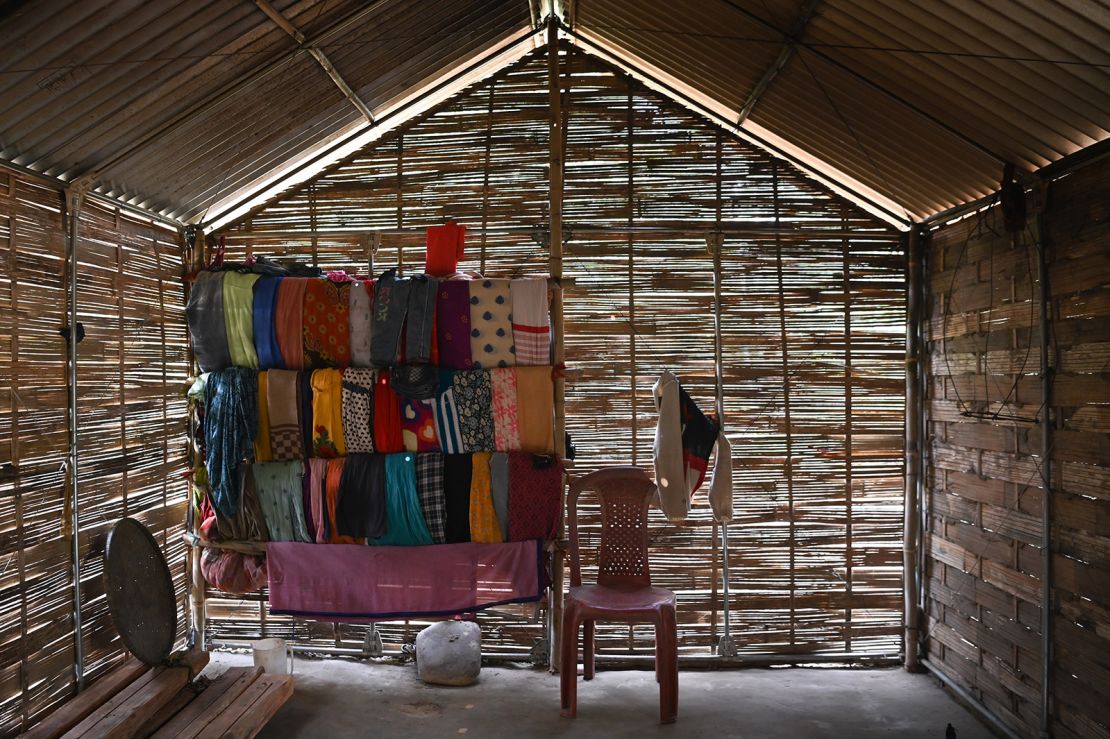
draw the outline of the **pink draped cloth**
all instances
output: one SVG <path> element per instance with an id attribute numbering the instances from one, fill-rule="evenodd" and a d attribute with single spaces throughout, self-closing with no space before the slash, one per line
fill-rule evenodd
<path id="1" fill-rule="evenodd" d="M 499 605 L 540 600 L 544 586 L 542 542 L 534 540 L 496 544 L 462 543 L 416 547 L 403 546 L 318 545 L 295 542 L 269 542 L 267 564 L 271 613 L 339 620 L 387 619 L 408 616 L 444 616 L 470 612 Z"/>

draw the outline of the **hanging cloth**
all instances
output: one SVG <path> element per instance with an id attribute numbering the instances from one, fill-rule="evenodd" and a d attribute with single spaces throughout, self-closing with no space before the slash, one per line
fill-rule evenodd
<path id="1" fill-rule="evenodd" d="M 224 272 L 224 317 L 229 351 L 233 365 L 258 369 L 258 357 L 254 346 L 253 325 L 254 285 L 260 275 L 234 272 Z"/>
<path id="2" fill-rule="evenodd" d="M 374 453 L 373 433 L 374 429 L 374 402 L 376 371 L 368 368 L 349 367 L 342 371 L 342 397 L 341 402 L 344 439 L 348 454 Z"/>
<path id="3" fill-rule="evenodd" d="M 374 289 L 372 281 L 360 281 L 356 280 L 351 283 L 349 296 L 350 365 L 357 367 L 371 367 L 371 338 L 372 334 L 371 313 Z"/>
<path id="4" fill-rule="evenodd" d="M 291 370 L 305 370 L 304 347 L 304 312 L 305 292 L 309 279 L 300 277 L 283 278 L 278 286 L 274 322 L 276 338 L 282 357 L 284 367 Z"/>
<path id="5" fill-rule="evenodd" d="M 384 455 L 360 454 L 349 455 L 342 471 L 337 509 L 337 521 L 339 534 L 359 538 L 376 538 L 385 535 L 387 522 L 385 460 Z"/>
<path id="6" fill-rule="evenodd" d="M 304 350 L 306 367 L 346 367 L 349 363 L 349 334 L 348 317 L 350 282 L 338 283 L 329 279 L 309 279 L 306 284 L 303 315 L 304 325 Z"/>
<path id="7" fill-rule="evenodd" d="M 429 545 L 433 543 L 423 517 L 417 492 L 414 455 L 410 453 L 387 454 L 385 462 L 387 501 L 387 533 L 373 542 L 378 545 Z"/>
<path id="8" fill-rule="evenodd" d="M 343 470 L 347 461 L 345 457 L 327 460 L 327 471 L 325 481 L 326 517 L 328 533 L 328 544 L 362 544 L 364 540 L 339 534 L 337 515 L 337 510 L 340 486 L 342 481 Z"/>
<path id="9" fill-rule="evenodd" d="M 266 370 L 276 368 L 280 369 L 284 367 L 281 350 L 277 340 L 275 322 L 278 293 L 283 278 L 275 276 L 261 276 L 255 284 L 254 289 L 253 316 L 253 336 L 260 369 Z"/>
<path id="10" fill-rule="evenodd" d="M 304 473 L 302 476 L 302 511 L 304 515 L 305 526 L 310 542 L 316 542 L 316 524 L 312 514 L 310 460 L 303 460 L 304 464 Z"/>
<path id="11" fill-rule="evenodd" d="M 434 413 L 433 401 L 408 398 L 402 398 L 401 409 L 401 417 L 402 439 L 405 451 L 414 452 L 433 452 L 440 450 Z"/>
<path id="12" fill-rule="evenodd" d="M 240 464 L 236 473 L 235 488 L 240 492 L 236 513 L 232 516 L 227 516 L 216 506 L 211 509 L 215 516 L 218 538 L 236 541 L 267 541 L 267 528 L 265 518 L 255 490 L 254 480 L 250 464 Z"/>
<path id="13" fill-rule="evenodd" d="M 299 373 L 291 370 L 271 370 L 265 373 L 259 373 L 265 375 L 265 400 L 269 429 L 271 458 L 275 461 L 290 461 L 304 458 L 304 443 L 301 430 L 299 388 Z M 260 423 L 262 416 L 260 399 Z M 260 392 L 263 387 L 260 380 Z"/>
<path id="14" fill-rule="evenodd" d="M 446 453 L 459 453 L 463 451 L 463 443 L 458 409 L 456 405 L 454 386 L 454 376 L 457 371 L 446 369 L 440 369 L 440 382 L 435 407 L 435 417 L 440 448 Z"/>
<path id="15" fill-rule="evenodd" d="M 550 367 L 516 367 L 516 373 L 520 448 L 524 451 L 540 454 L 549 454 L 554 452 L 554 389 Z"/>
<path id="16" fill-rule="evenodd" d="M 732 518 L 732 478 L 731 445 L 717 424 L 702 413 L 671 372 L 665 370 L 653 388 L 653 396 L 658 416 L 654 447 L 656 481 L 658 489 L 656 501 L 670 522 L 681 522 L 687 517 L 691 498 L 705 479 L 710 454 L 716 449 L 714 472 L 709 492 L 709 499 L 716 521 L 727 524 Z"/>
<path id="17" fill-rule="evenodd" d="M 346 455 L 346 450 L 343 429 L 341 396 L 342 398 L 342 372 L 337 369 L 322 369 L 311 372 L 312 400 L 312 418 L 313 432 L 312 436 L 313 456 L 332 459 Z"/>
<path id="18" fill-rule="evenodd" d="M 390 381 L 391 370 L 383 369 L 378 372 L 374 402 L 374 445 L 377 453 L 396 453 L 404 450 L 401 421 L 401 400 L 392 389 Z"/>
<path id="19" fill-rule="evenodd" d="M 186 313 L 189 330 L 192 339 L 194 355 L 202 372 L 219 371 L 232 364 L 228 344 L 223 305 L 223 272 L 200 271 L 191 286 Z"/>
<path id="20" fill-rule="evenodd" d="M 418 399 L 429 399 L 434 398 L 438 389 L 439 377 L 438 369 L 434 366 L 425 364 L 421 365 L 406 364 L 391 368 L 389 372 L 390 386 L 398 395 Z"/>
<path id="21" fill-rule="evenodd" d="M 430 452 L 416 455 L 415 466 L 418 496 L 424 519 L 433 543 L 442 544 L 446 542 L 446 510 L 443 455 L 437 452 Z"/>
<path id="22" fill-rule="evenodd" d="M 265 518 L 270 541 L 311 541 L 306 528 L 302 500 L 304 467 L 302 462 L 284 462 L 256 463 L 251 468 L 254 477 L 255 487 Z"/>
<path id="23" fill-rule="evenodd" d="M 204 424 L 206 451 L 205 461 L 213 504 L 225 517 L 236 516 L 239 499 L 238 468 L 241 461 L 253 456 L 253 440 L 256 434 L 258 420 L 257 371 L 245 368 L 230 367 L 209 375 L 206 384 L 206 398 Z"/>
<path id="24" fill-rule="evenodd" d="M 472 474 L 470 495 L 469 526 L 472 541 L 482 543 L 498 543 L 502 541 L 500 524 L 495 509 L 491 489 L 490 462 L 491 452 L 479 452 L 472 455 Z"/>
<path id="25" fill-rule="evenodd" d="M 452 369 L 468 369 L 472 366 L 471 352 L 470 301 L 470 280 L 454 280 L 441 282 L 438 287 L 436 309 L 436 338 L 440 366 Z"/>
<path id="26" fill-rule="evenodd" d="M 492 501 L 501 532 L 501 541 L 509 541 L 509 480 L 508 455 L 504 453 L 493 453 L 490 459 L 490 484 Z"/>
<path id="27" fill-rule="evenodd" d="M 494 423 L 492 413 L 492 398 L 489 372 L 485 370 L 455 371 L 453 380 L 455 405 L 457 409 L 464 452 L 490 451 L 494 449 Z"/>
<path id="28" fill-rule="evenodd" d="M 258 374 L 258 386 L 257 390 L 258 406 L 258 420 L 256 433 L 253 444 L 255 453 L 255 461 L 260 462 L 268 462 L 273 459 L 271 443 L 271 434 L 268 411 L 268 387 L 267 378 L 268 372 L 261 370 Z"/>
<path id="29" fill-rule="evenodd" d="M 511 280 L 512 327 L 517 365 L 547 365 L 551 364 L 550 341 L 551 337 L 549 317 L 547 280 L 543 278 L 531 278 Z"/>
<path id="30" fill-rule="evenodd" d="M 311 504 L 310 512 L 315 532 L 315 542 L 321 544 L 328 542 L 329 536 L 326 501 L 326 481 L 327 469 L 329 460 L 314 458 L 308 460 L 309 495 Z"/>
<path id="31" fill-rule="evenodd" d="M 409 279 L 409 293 L 406 320 L 405 361 L 414 364 L 428 363 L 432 356 L 432 347 L 435 339 L 434 328 L 434 320 L 439 281 L 435 278 L 424 275 L 415 275 Z"/>
<path id="32" fill-rule="evenodd" d="M 501 451 L 515 451 L 521 448 L 518 424 L 518 408 L 516 368 L 495 368 L 490 371 L 492 414 L 494 425 L 494 449 Z"/>
<path id="33" fill-rule="evenodd" d="M 470 282 L 470 337 L 472 368 L 508 367 L 516 364 L 514 351 L 512 327 L 510 319 L 512 311 L 509 279 L 480 279 Z"/>
<path id="34" fill-rule="evenodd" d="M 470 542 L 470 496 L 472 481 L 472 457 L 468 454 L 444 454 L 444 474 L 446 543 Z"/>
<path id="35" fill-rule="evenodd" d="M 407 309 L 410 281 L 405 278 L 398 278 L 396 269 L 389 269 L 380 275 L 375 289 L 372 318 L 371 341 L 371 361 L 375 367 L 389 367 L 400 363 L 401 342 Z"/>
<path id="36" fill-rule="evenodd" d="M 453 220 L 449 220 L 445 225 L 428 227 L 426 235 L 427 246 L 425 272 L 436 277 L 443 277 L 456 272 L 458 263 L 463 258 L 465 242 L 465 226 L 459 225 Z"/>
<path id="37" fill-rule="evenodd" d="M 509 537 L 511 541 L 521 541 L 529 539 L 550 539 L 555 535 L 559 519 L 562 496 L 563 481 L 562 466 L 555 456 L 544 456 L 518 452 L 509 454 Z"/>

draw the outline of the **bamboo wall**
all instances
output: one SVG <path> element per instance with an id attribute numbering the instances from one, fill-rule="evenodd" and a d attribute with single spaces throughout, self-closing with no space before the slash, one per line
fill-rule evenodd
<path id="1" fill-rule="evenodd" d="M 566 145 L 564 274 L 575 281 L 566 291 L 567 425 L 578 451 L 576 471 L 630 461 L 650 468 L 655 419 L 650 390 L 661 369 L 674 369 L 704 410 L 714 408 L 713 267 L 703 236 L 686 232 L 724 221 L 853 233 L 845 237 L 729 238 L 723 250 L 725 423 L 735 447 L 737 524 L 730 528 L 734 635 L 743 654 L 892 656 L 900 650 L 904 292 L 904 260 L 899 242 L 882 225 L 765 153 L 724 134 L 577 51 L 563 60 Z M 411 270 L 423 269 L 422 228 L 452 216 L 469 227 L 465 267 L 504 277 L 547 274 L 547 248 L 532 239 L 531 228 L 546 225 L 548 141 L 546 60 L 539 55 L 460 95 L 442 108 L 378 142 L 309 183 L 259 208 L 230 230 L 240 233 L 228 252 L 292 256 L 365 272 L 371 257 L 357 238 L 324 236 L 336 230 L 411 229 L 404 237 L 385 234 L 373 264 L 376 272 L 401 260 Z M 653 514 L 653 574 L 658 583 L 679 592 L 680 648 L 705 655 L 720 632 L 720 559 L 709 509 L 700 495 L 698 508 L 686 526 L 674 527 Z M 209 592 L 209 634 L 218 642 L 266 633 L 359 647 L 363 629 L 268 616 L 261 598 L 236 599 Z M 530 607 L 482 616 L 486 649 L 523 652 L 543 632 Z M 648 630 L 599 629 L 599 647 L 610 654 L 653 647 Z M 636 226 L 663 222 L 678 227 L 675 236 L 591 234 L 585 226 Z M 416 627 L 384 627 L 387 644 L 411 638 Z M 280 230 L 294 235 L 243 240 L 245 233 Z M 588 546 L 598 530 L 587 525 L 582 532 Z"/>
<path id="2" fill-rule="evenodd" d="M 1005 232 L 998 207 L 934 231 L 927 258 L 930 307 L 925 326 L 931 367 L 927 393 L 926 570 L 928 659 L 971 692 L 1022 736 L 1037 736 L 1040 722 L 1042 565 L 1041 550 L 1044 461 L 1039 420 L 1051 423 L 1050 454 L 1053 585 L 1053 735 L 1059 737 L 1109 736 L 1110 724 L 1110 516 L 1110 258 L 1110 171 L 1092 166 L 1050 184 L 1044 220 L 1049 289 L 1051 402 L 1048 412 L 1040 405 L 1038 236 L 1034 226 L 1014 238 Z"/>
<path id="3" fill-rule="evenodd" d="M 0 169 L 0 440 L 0 674 L 0 736 L 16 733 L 72 693 L 74 652 L 71 524 L 64 466 L 68 453 L 66 345 L 58 330 L 67 322 L 63 197 L 59 191 Z M 176 233 L 89 200 L 80 216 L 79 318 L 87 333 L 79 348 L 80 535 L 82 555 L 82 607 L 86 676 L 92 680 L 125 654 L 107 612 L 101 577 L 103 544 L 109 525 L 128 514 L 147 524 L 163 544 L 182 597 L 184 592 L 184 553 L 180 539 L 185 489 L 180 479 L 184 447 L 184 404 L 178 399 L 187 372 L 185 327 L 180 279 L 182 256 Z"/>

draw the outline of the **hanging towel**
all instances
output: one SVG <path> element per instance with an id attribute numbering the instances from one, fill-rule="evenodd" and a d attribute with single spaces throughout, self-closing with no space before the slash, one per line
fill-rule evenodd
<path id="1" fill-rule="evenodd" d="M 310 511 L 315 533 L 315 542 L 321 544 L 328 542 L 329 534 L 327 518 L 326 495 L 326 483 L 327 469 L 329 460 L 314 458 L 308 460 L 309 493 L 311 504 Z"/>
<path id="2" fill-rule="evenodd" d="M 210 372 L 222 370 L 232 364 L 228 344 L 223 305 L 223 272 L 202 271 L 198 274 L 191 287 L 186 313 L 195 356 L 198 364 L 203 372 Z"/>
<path id="3" fill-rule="evenodd" d="M 495 509 L 491 489 L 490 462 L 491 452 L 477 452 L 472 457 L 472 475 L 470 496 L 469 525 L 472 541 L 482 543 L 498 543 L 502 541 L 500 524 Z"/>
<path id="4" fill-rule="evenodd" d="M 518 425 L 521 450 L 541 454 L 549 454 L 554 452 L 554 389 L 550 367 L 516 367 L 516 373 L 518 408 Z"/>
<path id="5" fill-rule="evenodd" d="M 485 370 L 455 371 L 453 380 L 455 405 L 457 409 L 464 452 L 492 451 L 495 447 L 494 440 L 494 425 L 492 413 L 492 398 L 489 372 Z"/>
<path id="6" fill-rule="evenodd" d="M 347 459 L 341 478 L 337 511 L 339 534 L 359 538 L 376 538 L 386 534 L 386 507 L 387 503 L 385 469 L 385 459 L 384 455 L 352 454 Z"/>
<path id="7" fill-rule="evenodd" d="M 209 375 L 206 384 L 206 401 L 204 423 L 204 433 L 206 448 L 205 462 L 213 504 L 226 517 L 234 517 L 238 509 L 239 495 L 239 479 L 237 470 L 241 461 L 253 456 L 253 440 L 256 434 L 258 420 L 257 371 L 244 368 L 230 367 Z"/>
<path id="8" fill-rule="evenodd" d="M 518 452 L 509 455 L 509 537 L 511 541 L 521 541 L 534 538 L 551 539 L 557 531 L 561 505 L 563 484 L 562 466 L 555 456 L 544 456 Z"/>
<path id="9" fill-rule="evenodd" d="M 288 277 L 281 280 L 278 289 L 274 320 L 276 339 L 282 356 L 284 368 L 292 370 L 305 370 L 304 351 L 304 311 L 305 293 L 309 278 L 295 277 Z"/>
<path id="10" fill-rule="evenodd" d="M 511 280 L 512 324 L 516 362 L 520 365 L 547 365 L 551 364 L 550 343 L 551 337 L 548 304 L 548 293 L 547 280 L 543 278 L 531 278 Z"/>
<path id="11" fill-rule="evenodd" d="M 444 456 L 437 452 L 430 452 L 416 455 L 415 469 L 417 482 L 417 491 L 424 520 L 434 544 L 442 544 L 446 542 L 446 508 L 444 480 Z"/>
<path id="12" fill-rule="evenodd" d="M 442 451 L 446 453 L 461 453 L 464 449 L 454 388 L 455 370 L 441 369 L 439 391 L 436 398 L 435 415 L 437 434 Z"/>
<path id="13" fill-rule="evenodd" d="M 371 341 L 371 361 L 375 367 L 388 367 L 399 363 L 400 359 L 401 340 L 407 311 L 408 295 L 410 283 L 408 279 L 397 277 L 397 269 L 389 269 L 380 275 L 375 289 L 372 318 Z"/>
<path id="14" fill-rule="evenodd" d="M 234 272 L 225 272 L 223 293 L 225 326 L 229 350 L 233 366 L 258 368 L 258 359 L 254 346 L 253 323 L 254 285 L 260 275 Z"/>
<path id="15" fill-rule="evenodd" d="M 342 372 L 337 369 L 321 369 L 311 372 L 312 398 L 313 456 L 329 459 L 344 456 L 346 452 L 342 416 Z"/>
<path id="16" fill-rule="evenodd" d="M 352 282 L 349 293 L 350 366 L 367 367 L 371 366 L 371 313 L 373 297 L 373 283 L 369 281 L 356 281 Z"/>
<path id="17" fill-rule="evenodd" d="M 433 401 L 402 397 L 401 408 L 401 417 L 402 439 L 405 451 L 416 452 L 430 452 L 439 450 L 439 445 L 433 406 Z"/>
<path id="18" fill-rule="evenodd" d="M 304 443 L 301 430 L 299 388 L 300 381 L 298 372 L 287 370 L 271 370 L 265 373 L 265 396 L 269 428 L 271 457 L 275 461 L 290 461 L 304 458 Z M 262 415 L 260 406 L 260 422 Z"/>
<path id="19" fill-rule="evenodd" d="M 470 336 L 470 280 L 443 281 L 438 285 L 436 309 L 436 338 L 440 366 L 452 369 L 468 369 L 472 366 Z"/>
<path id="20" fill-rule="evenodd" d="M 494 448 L 499 451 L 515 451 L 521 448 L 518 424 L 518 408 L 516 368 L 493 368 L 490 372 L 492 403 L 492 413 L 494 425 Z"/>
<path id="21" fill-rule="evenodd" d="M 401 402 L 399 396 L 392 390 L 390 380 L 391 370 L 383 369 L 378 372 L 374 402 L 374 445 L 377 453 L 394 453 L 404 451 L 401 422 Z"/>
<path id="22" fill-rule="evenodd" d="M 504 453 L 493 453 L 490 459 L 490 477 L 491 495 L 495 512 L 500 526 L 502 541 L 509 541 L 509 505 L 508 496 L 509 480 L 508 455 Z"/>
<path id="23" fill-rule="evenodd" d="M 429 227 L 426 234 L 427 244 L 425 273 L 441 278 L 457 271 L 458 262 L 463 258 L 465 241 L 465 227 L 450 219 L 445 225 Z"/>
<path id="24" fill-rule="evenodd" d="M 470 282 L 470 348 L 473 368 L 507 367 L 515 364 L 512 328 L 510 318 L 511 312 L 510 279 L 480 279 Z"/>
<path id="25" fill-rule="evenodd" d="M 654 447 L 656 481 L 658 488 L 656 501 L 670 522 L 681 522 L 687 517 L 691 498 L 705 479 L 710 454 L 716 449 L 714 472 L 709 493 L 709 499 L 716 521 L 726 524 L 732 520 L 732 478 L 731 445 L 717 424 L 704 415 L 671 372 L 665 370 L 653 388 L 653 396 L 658 416 Z"/>
<path id="26" fill-rule="evenodd" d="M 342 398 L 341 402 L 344 439 L 347 454 L 372 454 L 375 450 L 373 442 L 374 420 L 374 402 L 376 371 L 368 368 L 349 367 L 342 372 Z"/>
<path id="27" fill-rule="evenodd" d="M 337 512 L 340 485 L 346 461 L 346 457 L 328 460 L 326 477 L 325 481 L 326 515 L 327 526 L 329 534 L 327 544 L 361 544 L 365 541 L 340 534 L 338 529 Z"/>
<path id="28" fill-rule="evenodd" d="M 436 278 L 425 275 L 415 275 L 409 279 L 409 292 L 406 322 L 405 357 L 407 363 L 420 364 L 429 362 L 432 354 L 432 347 L 435 337 L 433 332 L 435 309 L 439 282 Z"/>
<path id="29" fill-rule="evenodd" d="M 274 276 L 261 276 L 255 284 L 253 308 L 253 334 L 259 367 L 264 370 L 284 367 L 281 350 L 277 340 L 275 322 L 278 292 L 283 278 Z"/>
<path id="30" fill-rule="evenodd" d="M 258 400 L 258 420 L 256 433 L 253 444 L 256 462 L 268 462 L 273 459 L 271 443 L 271 433 L 268 412 L 268 388 L 267 379 L 268 371 L 259 371 L 258 376 L 257 396 Z"/>
<path id="31" fill-rule="evenodd" d="M 445 527 L 446 543 L 470 542 L 470 496 L 472 481 L 472 459 L 470 454 L 444 454 Z"/>
<path id="32" fill-rule="evenodd" d="M 350 282 L 338 283 L 330 279 L 309 279 L 306 285 L 304 305 L 304 348 L 306 365 L 310 367 L 346 367 L 349 363 L 349 332 L 348 319 Z"/>
<path id="33" fill-rule="evenodd" d="M 416 479 L 414 455 L 410 453 L 388 454 L 385 459 L 387 503 L 387 533 L 374 541 L 375 545 L 429 545 L 433 543 L 420 509 L 420 503 L 416 488 Z"/>
<path id="34" fill-rule="evenodd" d="M 311 541 L 305 526 L 305 518 L 302 503 L 302 494 L 304 467 L 302 461 L 290 462 L 257 463 L 252 466 L 256 490 L 265 518 L 270 541 Z"/>

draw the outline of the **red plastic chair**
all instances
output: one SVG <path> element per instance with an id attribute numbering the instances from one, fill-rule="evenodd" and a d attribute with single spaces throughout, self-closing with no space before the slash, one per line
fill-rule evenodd
<path id="1" fill-rule="evenodd" d="M 584 680 L 594 678 L 594 621 L 645 622 L 654 624 L 656 636 L 656 677 L 660 687 L 660 722 L 670 723 L 676 720 L 678 691 L 676 599 L 672 591 L 651 586 L 648 558 L 648 508 L 655 491 L 655 484 L 644 470 L 638 467 L 617 467 L 594 472 L 571 482 L 568 499 L 568 513 L 571 572 L 571 586 L 565 598 L 560 660 L 561 715 L 575 718 L 577 705 L 578 626 L 584 626 Z M 594 489 L 601 506 L 602 530 L 599 548 L 597 585 L 582 585 L 577 524 L 577 501 L 583 489 Z"/>

